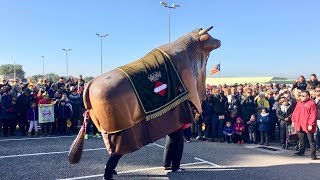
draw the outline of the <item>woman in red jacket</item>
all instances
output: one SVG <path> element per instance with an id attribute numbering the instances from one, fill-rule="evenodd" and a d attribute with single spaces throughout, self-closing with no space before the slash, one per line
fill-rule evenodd
<path id="1" fill-rule="evenodd" d="M 295 128 L 298 133 L 300 144 L 299 151 L 294 154 L 300 156 L 304 155 L 305 151 L 305 142 L 304 144 L 305 135 L 307 135 L 310 144 L 311 150 L 311 159 L 313 160 L 317 159 L 316 156 L 316 150 L 315 143 L 314 134 L 316 130 L 317 108 L 315 103 L 314 101 L 310 99 L 310 94 L 308 91 L 302 90 L 299 96 L 300 100 L 297 104 L 294 110 L 292 117 L 292 126 L 295 127 Z"/>

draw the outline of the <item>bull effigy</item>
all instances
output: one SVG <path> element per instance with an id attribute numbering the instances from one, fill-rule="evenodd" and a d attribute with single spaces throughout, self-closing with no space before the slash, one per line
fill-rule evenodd
<path id="1" fill-rule="evenodd" d="M 89 82 L 85 89 L 83 98 L 86 108 L 89 112 L 91 118 L 103 137 L 107 150 L 111 155 L 113 163 L 108 162 L 106 166 L 106 171 L 114 171 L 118 161 L 122 155 L 133 152 L 148 144 L 156 141 L 180 128 L 185 124 L 193 122 L 193 117 L 189 102 L 201 113 L 201 101 L 204 97 L 206 92 L 205 85 L 207 60 L 211 51 L 220 47 L 221 43 L 207 33 L 212 27 L 205 29 L 197 29 L 181 37 L 175 41 L 161 46 L 155 49 L 144 57 L 132 63 L 115 69 L 95 78 Z M 82 128 L 72 146 L 68 156 L 70 163 L 76 163 L 80 161 L 81 154 L 83 146 Z"/>

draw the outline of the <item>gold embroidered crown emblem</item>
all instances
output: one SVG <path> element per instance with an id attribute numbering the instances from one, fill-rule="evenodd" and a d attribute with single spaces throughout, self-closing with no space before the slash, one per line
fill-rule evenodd
<path id="1" fill-rule="evenodd" d="M 155 72 L 149 75 L 148 78 L 151 82 L 154 82 L 160 79 L 161 77 L 161 73 L 162 72 L 159 71 Z"/>

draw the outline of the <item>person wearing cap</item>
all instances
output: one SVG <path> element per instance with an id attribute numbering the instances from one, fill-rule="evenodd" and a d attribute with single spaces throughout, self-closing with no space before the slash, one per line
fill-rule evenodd
<path id="1" fill-rule="evenodd" d="M 21 132 L 22 136 L 26 136 L 26 134 L 28 127 L 26 114 L 31 102 L 35 100 L 31 94 L 32 91 L 30 89 L 26 88 L 21 95 L 17 97 L 16 110 L 18 114 L 18 115 L 17 119 L 19 124 L 19 128 Z"/>

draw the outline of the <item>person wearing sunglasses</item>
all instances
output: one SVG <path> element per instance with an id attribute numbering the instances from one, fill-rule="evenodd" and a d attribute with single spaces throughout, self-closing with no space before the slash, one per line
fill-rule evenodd
<path id="1" fill-rule="evenodd" d="M 315 143 L 314 134 L 316 130 L 317 113 L 317 108 L 316 103 L 312 100 L 310 99 L 310 95 L 309 91 L 303 90 L 302 90 L 299 96 L 300 102 L 299 100 L 294 110 L 292 117 L 292 125 L 298 133 L 300 147 L 299 145 L 299 150 L 295 155 L 299 156 L 303 156 L 305 152 L 305 135 L 308 138 L 311 150 L 311 159 L 313 160 L 317 159 L 316 154 L 316 148 Z"/>

